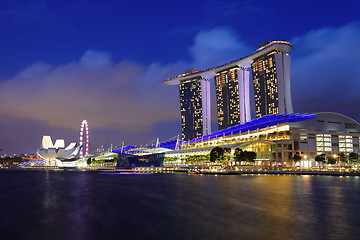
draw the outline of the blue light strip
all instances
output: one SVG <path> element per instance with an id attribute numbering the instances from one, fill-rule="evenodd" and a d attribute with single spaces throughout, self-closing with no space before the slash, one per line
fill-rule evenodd
<path id="1" fill-rule="evenodd" d="M 115 149 L 111 152 L 117 153 L 124 152 L 138 147 L 133 145 L 128 145 L 126 146 L 125 146 L 122 148 Z"/>
<path id="2" fill-rule="evenodd" d="M 159 144 L 159 147 L 164 148 L 175 149 L 177 141 L 176 139 L 168 141 L 167 141 Z M 179 143 L 180 145 L 184 143 L 183 142 L 182 140 L 179 140 Z M 154 145 L 150 145 L 149 147 L 155 147 L 156 144 L 152 144 Z"/>
<path id="3" fill-rule="evenodd" d="M 186 142 L 182 142 L 185 144 L 193 143 L 225 136 L 235 135 L 237 134 L 255 130 L 273 126 L 283 123 L 295 122 L 304 121 L 315 117 L 315 114 L 303 114 L 296 113 L 292 114 L 278 114 L 268 115 L 252 120 L 254 121 L 244 123 L 221 130 L 202 137 L 196 138 Z"/>
<path id="4" fill-rule="evenodd" d="M 185 141 L 179 140 L 180 145 L 198 142 L 205 140 L 209 140 L 225 136 L 225 137 L 237 134 L 264 128 L 274 126 L 278 124 L 291 122 L 295 122 L 304 121 L 315 117 L 315 114 L 304 114 L 294 113 L 292 114 L 278 114 L 268 115 L 255 119 L 250 122 L 248 122 L 234 126 L 206 135 L 202 137 L 196 138 L 189 141 Z M 160 143 L 159 147 L 164 148 L 175 149 L 177 140 L 165 141 L 167 142 Z M 128 145 L 124 147 L 123 152 L 136 148 L 138 147 L 133 145 Z M 121 148 L 113 150 L 113 152 L 118 153 L 122 152 Z M 155 144 L 147 146 L 150 148 L 155 147 Z"/>
<path id="5" fill-rule="evenodd" d="M 175 149 L 177 140 L 175 139 L 176 140 L 172 140 L 160 143 L 159 146 L 161 148 Z M 118 153 L 128 151 L 132 149 L 139 148 L 136 146 L 132 145 L 128 145 L 124 147 L 124 148 L 122 152 L 122 148 L 114 149 L 113 151 L 114 153 Z M 155 148 L 156 143 L 148 146 L 146 147 L 150 148 Z M 179 141 L 179 145 L 183 144 L 184 141 L 180 140 Z"/>

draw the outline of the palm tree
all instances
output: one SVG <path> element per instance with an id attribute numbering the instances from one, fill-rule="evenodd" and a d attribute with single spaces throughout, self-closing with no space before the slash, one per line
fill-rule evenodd
<path id="1" fill-rule="evenodd" d="M 332 165 L 335 164 L 336 164 L 337 160 L 338 161 L 336 157 L 331 156 L 331 158 L 330 156 L 327 160 L 328 163 Z"/>
<path id="2" fill-rule="evenodd" d="M 321 154 L 317 156 L 316 155 L 315 161 L 319 163 L 321 163 L 321 168 L 323 168 L 323 165 L 326 161 L 325 154 Z"/>
<path id="3" fill-rule="evenodd" d="M 338 156 L 340 161 L 346 163 L 348 163 L 348 161 L 347 157 L 345 153 L 339 153 Z"/>
<path id="4" fill-rule="evenodd" d="M 294 161 L 294 165 L 297 165 L 295 164 L 301 160 L 301 157 L 297 154 L 296 154 L 292 157 L 293 163 Z"/>
<path id="5" fill-rule="evenodd" d="M 348 157 L 351 164 L 358 161 L 359 157 L 358 153 L 353 152 L 349 154 Z"/>

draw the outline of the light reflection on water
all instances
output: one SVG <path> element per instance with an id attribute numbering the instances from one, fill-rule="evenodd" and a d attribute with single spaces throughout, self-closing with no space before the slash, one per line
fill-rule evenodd
<path id="1" fill-rule="evenodd" d="M 0 217 L 0 239 L 216 239 L 357 239 L 359 232 L 360 200 L 359 178 L 353 177 L 300 176 L 270 175 L 218 176 L 174 174 L 132 175 L 103 175 L 93 172 L 29 171 L 0 171 Z"/>

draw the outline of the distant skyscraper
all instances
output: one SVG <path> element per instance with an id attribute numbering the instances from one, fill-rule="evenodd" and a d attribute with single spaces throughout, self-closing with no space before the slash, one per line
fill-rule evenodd
<path id="1" fill-rule="evenodd" d="M 250 108 L 249 89 L 249 73 L 245 68 L 236 67 L 226 70 L 225 70 L 216 74 L 215 78 L 216 96 L 217 102 L 218 118 L 219 130 L 223 129 L 243 123 L 251 120 Z"/>
<path id="2" fill-rule="evenodd" d="M 197 78 L 185 80 L 179 84 L 180 105 L 181 111 L 182 133 L 182 139 L 187 141 L 207 134 L 211 133 L 210 101 L 210 82 L 198 76 Z"/>
<path id="3" fill-rule="evenodd" d="M 290 86 L 290 64 L 291 58 L 286 52 L 276 49 L 268 53 L 267 53 L 255 59 L 251 65 L 254 85 L 255 107 L 256 117 L 259 117 L 270 114 L 274 114 L 293 113 Z"/>

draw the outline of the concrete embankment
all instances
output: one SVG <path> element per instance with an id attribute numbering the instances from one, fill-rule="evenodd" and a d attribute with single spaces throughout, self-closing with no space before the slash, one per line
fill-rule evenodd
<path id="1" fill-rule="evenodd" d="M 217 172 L 207 171 L 203 171 L 195 172 L 195 174 L 203 174 L 224 175 L 234 175 L 265 174 L 287 175 L 317 175 L 338 176 L 360 176 L 360 172 L 358 171 L 349 172 L 345 171 L 309 171 L 303 170 L 305 171 L 295 170 L 255 170 L 253 171 L 221 171 Z"/>
<path id="2" fill-rule="evenodd" d="M 214 171 L 203 169 L 187 169 L 181 168 L 183 169 L 163 169 L 162 172 L 173 172 L 182 173 L 197 174 L 220 175 L 240 175 L 261 174 L 265 174 L 288 175 L 317 175 L 338 176 L 360 176 L 360 171 L 339 171 L 317 170 L 265 170 L 253 169 L 234 171 L 236 170 L 220 170 Z"/>
<path id="3" fill-rule="evenodd" d="M 139 167 L 141 168 L 125 169 L 86 169 L 86 170 L 102 172 L 117 173 L 180 173 L 193 174 L 216 175 L 257 175 L 261 174 L 276 175 L 310 175 L 341 176 L 360 176 L 360 171 L 348 171 L 314 170 L 282 170 L 284 169 L 276 170 L 269 170 L 251 169 L 235 171 L 236 170 L 225 170 L 221 169 L 217 170 L 198 169 L 178 168 L 164 168 L 160 167 L 156 168 L 148 167 Z M 23 168 L 28 170 L 63 170 L 63 169 L 53 168 Z M 14 168 L 12 170 L 20 169 L 24 169 L 22 168 Z M 66 170 L 75 170 L 73 169 L 65 169 Z"/>

